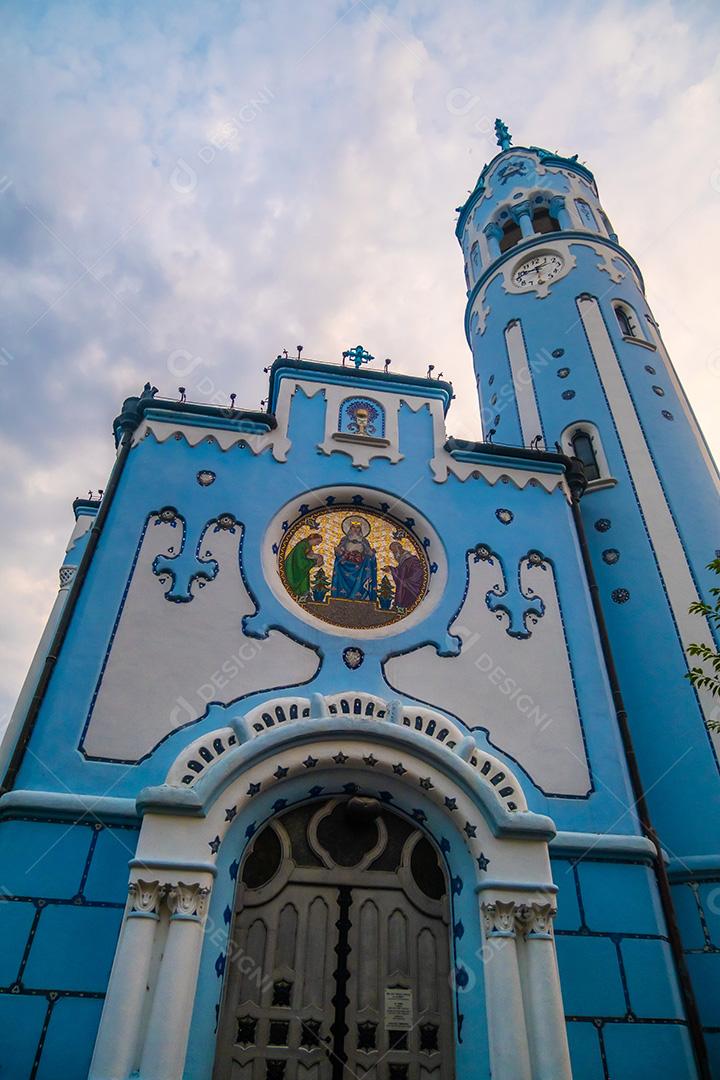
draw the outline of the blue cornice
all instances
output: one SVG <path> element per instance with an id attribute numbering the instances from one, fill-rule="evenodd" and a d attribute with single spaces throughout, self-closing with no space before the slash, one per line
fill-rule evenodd
<path id="1" fill-rule="evenodd" d="M 100 499 L 91 499 L 77 498 L 72 502 L 72 507 L 76 520 L 80 516 L 96 516 L 100 506 Z"/>
<path id="2" fill-rule="evenodd" d="M 536 246 L 550 246 L 559 239 L 605 245 L 627 261 L 638 275 L 640 286 L 644 295 L 644 281 L 639 267 L 627 250 L 608 237 L 584 231 L 570 230 L 562 230 L 557 232 L 536 234 L 519 243 L 495 259 L 484 271 L 468 295 L 464 322 L 465 326 L 466 339 L 470 345 L 469 323 L 472 305 L 485 284 L 498 270 L 505 263 L 513 259 L 519 254 L 530 250 Z"/>
<path id="3" fill-rule="evenodd" d="M 70 821 L 103 821 L 138 822 L 138 815 L 134 799 L 104 795 L 84 794 L 17 789 L 6 792 L 0 799 L 0 818 L 22 816 L 61 818 Z"/>
<path id="4" fill-rule="evenodd" d="M 460 438 L 449 437 L 444 447 L 456 461 L 468 461 L 472 463 L 494 465 L 499 468 L 518 469 L 525 465 L 534 472 L 559 473 L 574 469 L 573 460 L 564 454 L 556 454 L 554 450 L 531 450 L 524 446 L 505 446 L 495 443 L 472 443 Z"/>
<path id="5" fill-rule="evenodd" d="M 616 862 L 624 861 L 652 863 L 656 856 L 655 845 L 646 837 L 641 835 L 601 834 L 563 831 L 550 840 L 550 855 L 559 857 L 565 856 L 606 860 Z"/>
<path id="6" fill-rule="evenodd" d="M 145 411 L 145 420 L 158 420 L 169 423 L 180 423 L 186 426 L 211 427 L 217 429 L 230 430 L 250 434 L 266 434 L 269 429 L 269 425 L 245 419 L 233 419 L 231 415 L 233 410 L 226 410 L 224 415 L 189 414 L 171 409 L 167 410 L 161 410 L 150 408 Z"/>
<path id="7" fill-rule="evenodd" d="M 277 425 L 275 417 L 267 413 L 191 402 L 182 402 L 160 398 L 150 394 L 146 396 L 132 397 L 125 400 L 122 411 L 112 424 L 117 446 L 124 431 L 134 431 L 145 416 L 152 412 L 158 419 L 160 413 L 170 414 L 171 422 L 195 423 L 203 426 L 228 427 L 234 430 L 243 430 L 254 433 L 264 433 L 274 429 Z M 235 425 L 247 424 L 252 426 L 243 428 Z"/>
<path id="8" fill-rule="evenodd" d="M 308 381 L 348 386 L 349 392 L 353 393 L 360 389 L 372 392 L 380 390 L 399 394 L 406 393 L 415 396 L 431 397 L 441 400 L 446 414 L 453 396 L 453 386 L 446 381 L 407 375 L 402 375 L 366 368 L 361 370 L 313 361 L 299 360 L 282 357 L 274 362 L 270 370 L 269 397 L 269 409 L 274 412 L 276 406 L 280 383 L 284 377 L 301 378 Z"/>

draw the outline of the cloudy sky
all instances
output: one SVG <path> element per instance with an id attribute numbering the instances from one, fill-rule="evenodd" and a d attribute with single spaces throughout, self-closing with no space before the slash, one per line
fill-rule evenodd
<path id="1" fill-rule="evenodd" d="M 0 629 L 0 726 L 10 710 L 57 590 L 57 571 L 72 524 L 72 497 L 103 486 L 113 459 L 111 422 L 123 399 L 149 379 L 171 397 L 181 381 L 198 401 L 238 394 L 238 404 L 255 409 L 267 390 L 262 368 L 281 350 L 303 344 L 306 356 L 336 361 L 343 348 L 361 342 L 395 369 L 423 374 L 431 361 L 453 381 L 458 395 L 450 416 L 451 434 L 479 437 L 471 364 L 463 333 L 464 287 L 461 258 L 453 234 L 454 212 L 495 150 L 491 127 L 496 116 L 505 118 L 516 140 L 576 154 L 594 170 L 608 216 L 645 273 L 651 305 L 716 456 L 720 450 L 720 346 L 717 253 L 720 248 L 720 119 L 718 61 L 720 8 L 708 2 L 507 3 L 476 0 L 312 0 L 99 4 L 7 1 L 2 4 L 0 178 L 0 229 L 4 287 L 0 352 L 4 620 Z"/>

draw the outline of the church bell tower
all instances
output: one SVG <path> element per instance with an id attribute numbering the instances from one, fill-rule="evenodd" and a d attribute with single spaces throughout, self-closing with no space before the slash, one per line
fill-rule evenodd
<path id="1" fill-rule="evenodd" d="M 630 753 L 636 756 L 640 793 L 664 851 L 689 973 L 695 985 L 704 1024 L 715 1023 L 702 999 L 704 982 L 716 945 L 700 930 L 715 918 L 712 898 L 720 870 L 718 831 L 720 736 L 711 729 L 720 717 L 718 701 L 688 684 L 688 646 L 713 634 L 688 608 L 718 582 L 708 567 L 720 548 L 720 484 L 716 467 L 669 356 L 647 298 L 641 270 L 612 225 L 600 199 L 595 178 L 584 163 L 535 146 L 513 146 L 506 125 L 495 122 L 500 152 L 482 171 L 475 188 L 459 212 L 456 234 L 463 251 L 467 286 L 465 329 L 473 357 L 485 436 L 495 444 L 556 449 L 583 462 L 587 486 L 578 509 L 597 584 L 596 594 L 628 727 Z"/>

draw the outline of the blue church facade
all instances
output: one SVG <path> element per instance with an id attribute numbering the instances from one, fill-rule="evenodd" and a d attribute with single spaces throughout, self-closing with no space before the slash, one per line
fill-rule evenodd
<path id="1" fill-rule="evenodd" d="M 708 594 L 720 523 L 718 476 L 645 300 L 641 272 L 610 226 L 588 168 L 535 147 L 513 147 L 500 124 L 501 152 L 483 171 L 457 222 L 468 291 L 466 331 L 475 366 L 486 441 L 453 440 L 445 427 L 454 391 L 442 380 L 389 374 L 358 346 L 336 364 L 279 356 L 271 367 L 267 413 L 171 401 L 148 386 L 114 421 L 118 456 L 101 502 L 78 501 L 56 603 L 2 746 L 0 953 L 1 1076 L 68 1080 L 367 1077 L 622 1080 L 720 1075 L 720 1020 L 714 987 L 720 971 L 717 737 L 706 728 L 714 707 L 687 684 L 686 646 L 704 635 L 689 603 Z"/>

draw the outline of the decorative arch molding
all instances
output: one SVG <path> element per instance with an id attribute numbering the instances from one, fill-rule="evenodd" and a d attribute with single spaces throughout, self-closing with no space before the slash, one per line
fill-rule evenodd
<path id="1" fill-rule="evenodd" d="M 518 834 L 548 839 L 555 833 L 551 819 L 528 812 L 522 786 L 506 764 L 480 748 L 455 722 L 428 707 L 408 706 L 351 690 L 333 695 L 313 694 L 310 698 L 288 697 L 274 699 L 189 744 L 171 765 L 164 785 L 142 790 L 137 803 L 142 814 L 154 811 L 209 818 L 219 798 L 226 803 L 238 786 L 253 787 L 252 793 L 236 792 L 243 803 L 289 779 L 325 769 L 371 772 L 375 783 L 383 776 L 406 776 L 438 804 L 466 793 L 495 835 Z M 429 766 L 443 779 L 432 786 L 421 784 Z M 445 808 L 452 816 L 455 807 Z"/>
<path id="2" fill-rule="evenodd" d="M 493 1073 L 500 1080 L 529 1080 L 534 1075 L 570 1080 L 569 1063 L 551 921 L 556 907 L 547 844 L 556 831 L 551 819 L 528 811 L 520 783 L 504 763 L 477 748 L 473 739 L 438 712 L 351 691 L 334 695 L 276 699 L 189 745 L 171 766 L 164 785 L 143 790 L 136 805 L 144 818 L 135 859 L 131 861 L 129 895 L 89 1079 L 179 1080 L 188 1076 L 185 1060 L 197 989 L 204 1004 L 197 1023 L 212 1049 L 212 1025 L 208 1028 L 207 980 L 218 986 L 210 945 L 233 891 L 241 858 L 258 830 L 285 808 L 314 799 L 361 795 L 378 799 L 415 822 L 435 840 L 447 861 L 452 896 L 463 906 L 455 937 L 479 945 L 468 959 L 482 968 L 480 996 L 475 1004 L 464 997 L 464 1010 L 475 1009 L 475 1022 L 488 1025 Z M 187 767 L 190 756 L 205 766 L 197 773 Z M 499 950 L 493 940 L 500 932 L 509 945 Z M 256 718 L 264 713 L 276 721 L 269 726 Z M 458 959 L 457 975 L 468 978 Z"/>

